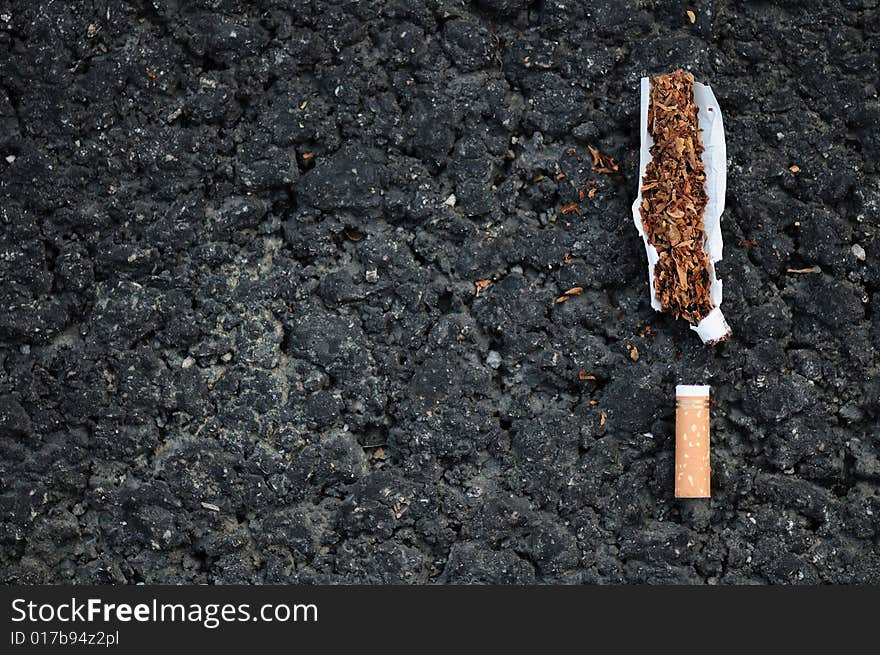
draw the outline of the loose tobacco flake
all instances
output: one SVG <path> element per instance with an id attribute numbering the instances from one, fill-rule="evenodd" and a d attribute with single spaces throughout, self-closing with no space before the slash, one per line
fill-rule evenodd
<path id="1" fill-rule="evenodd" d="M 630 358 L 633 362 L 637 362 L 639 358 L 639 352 L 637 346 L 627 345 L 626 349 L 627 349 Z"/>
<path id="2" fill-rule="evenodd" d="M 613 174 L 619 172 L 619 163 L 611 157 L 600 152 L 591 146 L 588 146 L 588 149 L 593 158 L 592 170 L 593 170 L 600 174 Z"/>

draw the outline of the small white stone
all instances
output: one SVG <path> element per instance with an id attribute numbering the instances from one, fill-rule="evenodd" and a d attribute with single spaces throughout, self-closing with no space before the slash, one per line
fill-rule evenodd
<path id="1" fill-rule="evenodd" d="M 866 252 L 862 246 L 858 244 L 854 244 L 851 249 L 854 256 L 860 261 L 864 261 L 866 258 Z"/>
<path id="2" fill-rule="evenodd" d="M 781 132 L 777 132 L 776 137 L 778 140 L 782 140 L 784 138 L 784 134 Z"/>
<path id="3" fill-rule="evenodd" d="M 233 352 L 227 352 L 222 355 L 221 358 L 222 361 L 227 363 L 232 360 L 233 356 Z"/>
<path id="4" fill-rule="evenodd" d="M 488 353 L 486 360 L 486 364 L 493 369 L 497 369 L 501 365 L 502 359 L 500 354 L 496 351 L 493 350 Z"/>
<path id="5" fill-rule="evenodd" d="M 379 278 L 378 271 L 375 269 L 371 269 L 366 271 L 365 276 L 366 281 L 371 284 L 377 282 Z"/>
<path id="6" fill-rule="evenodd" d="M 5 157 L 5 159 L 6 161 L 11 164 L 16 160 L 16 156 L 14 155 L 9 155 Z"/>
<path id="7" fill-rule="evenodd" d="M 195 362 L 194 358 L 190 356 L 188 356 L 182 361 L 181 366 L 183 369 L 187 369 L 191 367 Z"/>
<path id="8" fill-rule="evenodd" d="M 443 204 L 452 207 L 456 206 L 457 198 L 455 194 L 450 194 Z"/>

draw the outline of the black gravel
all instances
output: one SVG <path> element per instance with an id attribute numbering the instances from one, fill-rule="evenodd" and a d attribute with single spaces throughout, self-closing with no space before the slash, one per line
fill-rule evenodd
<path id="1" fill-rule="evenodd" d="M 0 581 L 35 583 L 563 582 L 754 583 L 880 582 L 880 320 L 880 121 L 878 0 L 771 3 L 529 0 L 400 0 L 384 2 L 21 0 L 0 5 Z M 719 267 L 733 339 L 712 350 L 685 325 L 649 308 L 644 251 L 629 214 L 637 182 L 638 78 L 681 66 L 712 85 L 723 107 L 730 154 L 724 260 Z M 713 385 L 714 493 L 710 502 L 672 499 L 674 386 L 678 381 Z M 588 145 L 621 160 L 620 176 L 592 172 Z M 579 200 L 578 191 L 592 180 L 596 195 Z M 584 293 L 554 302 L 575 285 Z"/>

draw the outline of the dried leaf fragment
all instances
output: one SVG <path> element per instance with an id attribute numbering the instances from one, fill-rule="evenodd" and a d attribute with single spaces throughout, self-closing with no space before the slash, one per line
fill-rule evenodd
<path id="1" fill-rule="evenodd" d="M 561 214 L 566 215 L 572 212 L 576 212 L 579 213 L 579 211 L 577 203 L 571 203 L 564 205 L 561 209 Z"/>
<path id="2" fill-rule="evenodd" d="M 596 380 L 596 376 L 594 375 L 587 374 L 586 370 L 582 369 L 578 371 L 578 376 L 579 380 L 584 381 Z"/>
<path id="3" fill-rule="evenodd" d="M 790 172 L 794 173 L 796 174 L 800 172 L 800 167 L 796 165 L 793 165 L 789 167 Z"/>
<path id="4" fill-rule="evenodd" d="M 578 296 L 582 294 L 583 292 L 583 288 L 581 287 L 574 287 L 564 292 L 566 295 L 573 296 Z"/>
<path id="5" fill-rule="evenodd" d="M 696 16 L 694 12 L 691 10 L 687 10 L 686 13 L 689 20 L 691 24 L 694 24 L 696 20 Z"/>
<path id="6" fill-rule="evenodd" d="M 600 415 L 600 426 L 604 426 L 606 422 L 607 418 L 607 413 L 603 411 Z"/>
<path id="7" fill-rule="evenodd" d="M 479 296 L 481 292 L 487 288 L 492 283 L 492 279 L 486 279 L 480 280 L 474 282 L 476 290 L 476 296 Z"/>
<path id="8" fill-rule="evenodd" d="M 743 247 L 753 247 L 758 245 L 758 244 L 757 240 L 740 240 L 737 244 L 738 246 Z"/>
<path id="9" fill-rule="evenodd" d="M 788 273 L 797 274 L 808 274 L 817 273 L 821 270 L 817 267 L 811 267 L 809 268 L 801 268 L 799 269 L 789 268 L 785 271 Z"/>

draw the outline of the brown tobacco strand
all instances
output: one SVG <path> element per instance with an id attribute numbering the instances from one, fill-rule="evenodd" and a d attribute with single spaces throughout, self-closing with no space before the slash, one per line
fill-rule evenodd
<path id="1" fill-rule="evenodd" d="M 703 216 L 707 201 L 705 186 L 706 177 L 701 157 L 703 149 L 699 132 L 698 112 L 693 93 L 693 76 L 680 70 L 673 73 L 652 78 L 648 116 L 648 128 L 654 140 L 651 150 L 652 160 L 648 163 L 642 182 L 641 216 L 649 241 L 658 251 L 659 259 L 655 267 L 654 290 L 664 310 L 695 324 L 699 323 L 713 308 L 709 293 L 709 260 L 704 248 L 705 236 Z"/>

